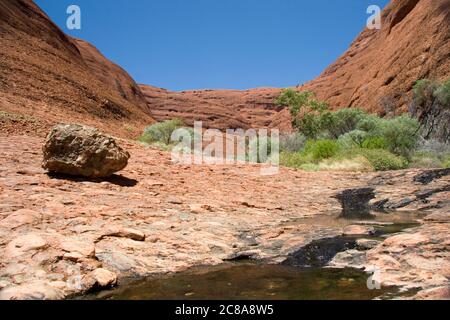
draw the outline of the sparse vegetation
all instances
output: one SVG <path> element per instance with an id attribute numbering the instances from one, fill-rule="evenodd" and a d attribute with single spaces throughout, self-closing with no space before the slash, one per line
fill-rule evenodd
<path id="1" fill-rule="evenodd" d="M 409 166 L 441 167 L 445 165 L 449 158 L 444 155 L 436 155 L 436 151 L 426 152 L 420 149 L 420 126 L 417 120 L 406 114 L 390 118 L 382 118 L 378 116 L 369 114 L 362 110 L 357 108 L 342 109 L 338 111 L 330 111 L 325 103 L 318 101 L 311 92 L 298 92 L 293 89 L 285 89 L 275 102 L 289 107 L 293 119 L 292 125 L 298 132 L 291 137 L 304 137 L 302 143 L 287 143 L 291 138 L 282 140 L 280 144 L 281 154 L 280 159 L 281 165 L 308 170 L 369 170 L 385 171 L 403 169 Z M 425 97 L 429 94 L 438 96 L 443 100 L 447 99 L 448 83 L 440 86 L 430 81 L 421 81 L 415 86 L 414 91 L 418 97 Z"/>
<path id="2" fill-rule="evenodd" d="M 183 127 L 185 125 L 181 119 L 173 119 L 151 125 L 147 127 L 142 135 L 139 139 L 139 141 L 149 144 L 160 143 L 167 145 L 171 145 L 171 136 L 174 131 L 178 129 Z"/>

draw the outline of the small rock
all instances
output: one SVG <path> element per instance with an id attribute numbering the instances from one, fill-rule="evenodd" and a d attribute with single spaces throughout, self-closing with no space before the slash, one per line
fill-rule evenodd
<path id="1" fill-rule="evenodd" d="M 249 259 L 256 259 L 260 258 L 262 253 L 261 250 L 248 250 L 246 251 L 242 251 L 234 253 L 230 255 L 226 258 L 223 260 L 228 261 L 246 260 Z"/>
<path id="2" fill-rule="evenodd" d="M 45 248 L 48 244 L 47 241 L 37 234 L 28 234 L 16 238 L 7 245 L 5 249 L 4 257 L 8 259 L 15 258 L 24 254 L 30 251 L 34 251 Z"/>
<path id="3" fill-rule="evenodd" d="M 212 211 L 212 207 L 210 205 L 204 204 L 190 204 L 189 207 L 191 212 L 197 214 L 202 213 L 206 211 Z"/>
<path id="4" fill-rule="evenodd" d="M 181 204 L 183 203 L 180 199 L 176 197 L 171 196 L 167 198 L 167 202 L 171 204 Z"/>
<path id="5" fill-rule="evenodd" d="M 343 235 L 368 235 L 376 233 L 374 228 L 370 226 L 358 225 L 351 225 L 346 227 L 345 227 L 343 231 Z"/>
<path id="6" fill-rule="evenodd" d="M 102 288 L 114 286 L 117 282 L 117 275 L 114 273 L 102 268 L 100 268 L 95 270 L 91 273 L 92 277 L 96 280 L 97 284 Z"/>
<path id="7" fill-rule="evenodd" d="M 448 223 L 450 220 L 450 211 L 446 211 L 442 210 L 442 211 L 435 212 L 425 217 L 424 220 L 428 222 L 443 223 Z"/>
<path id="8" fill-rule="evenodd" d="M 381 243 L 381 241 L 369 239 L 359 239 L 356 241 L 357 247 L 360 250 L 369 250 L 374 248 Z"/>
<path id="9" fill-rule="evenodd" d="M 419 233 L 415 233 L 409 234 L 410 233 L 406 233 L 402 234 L 394 235 L 388 238 L 383 242 L 383 246 L 388 247 L 392 249 L 399 247 L 402 248 L 412 248 L 417 247 L 422 244 L 425 243 L 429 242 L 429 238 Z"/>
<path id="10" fill-rule="evenodd" d="M 61 124 L 54 127 L 47 137 L 43 150 L 44 155 L 43 168 L 51 172 L 94 178 L 108 177 L 114 173 L 125 168 L 130 157 L 129 153 L 118 146 L 113 138 L 102 134 L 96 129 L 79 125 L 69 125 Z"/>
<path id="11" fill-rule="evenodd" d="M 64 251 L 68 252 L 71 256 L 77 256 L 76 253 L 80 254 L 81 256 L 89 258 L 95 256 L 95 247 L 94 243 L 76 240 L 72 240 L 68 239 L 61 242 L 60 243 L 60 248 Z"/>
<path id="12" fill-rule="evenodd" d="M 84 257 L 83 255 L 78 252 L 68 252 L 70 253 L 66 253 L 63 255 L 63 259 L 71 261 L 77 262 L 81 261 Z"/>
<path id="13" fill-rule="evenodd" d="M 418 300 L 449 300 L 450 298 L 450 286 L 442 286 L 444 287 L 440 287 L 419 291 L 413 298 L 413 299 Z"/>
<path id="14" fill-rule="evenodd" d="M 137 241 L 145 241 L 145 233 L 141 232 L 141 231 L 129 228 L 117 228 L 111 227 L 113 228 L 110 228 L 105 232 L 101 235 L 100 239 L 102 239 L 106 237 L 117 237 L 128 238 Z"/>
<path id="15" fill-rule="evenodd" d="M 122 272 L 130 271 L 137 266 L 137 262 L 131 257 L 119 252 L 104 252 L 100 253 L 97 253 L 96 256 L 103 264 Z"/>
<path id="16" fill-rule="evenodd" d="M 58 300 L 64 298 L 64 296 L 62 292 L 56 288 L 51 287 L 43 282 L 31 282 L 16 286 L 11 286 L 3 289 L 0 293 L 0 300 Z"/>
<path id="17" fill-rule="evenodd" d="M 344 268 L 348 267 L 361 269 L 364 268 L 364 264 L 366 260 L 366 256 L 365 252 L 360 251 L 352 249 L 346 251 L 337 253 L 330 263 L 328 265 L 329 267 L 340 268 Z"/>
<path id="18" fill-rule="evenodd" d="M 8 215 L 6 218 L 0 221 L 0 226 L 3 227 L 11 229 L 15 229 L 21 226 L 26 225 L 31 225 L 35 223 L 39 222 L 42 216 L 41 214 L 35 211 L 25 209 L 21 209 Z"/>

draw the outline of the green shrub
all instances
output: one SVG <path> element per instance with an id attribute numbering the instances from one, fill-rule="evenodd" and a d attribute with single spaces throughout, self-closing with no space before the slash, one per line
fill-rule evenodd
<path id="1" fill-rule="evenodd" d="M 180 128 L 184 125 L 182 119 L 172 119 L 149 126 L 145 129 L 143 135 L 138 139 L 141 141 L 147 143 L 153 143 L 158 142 L 163 143 L 167 145 L 171 144 L 171 135 L 175 130 Z"/>
<path id="2" fill-rule="evenodd" d="M 431 101 L 433 100 L 434 92 L 438 89 L 439 85 L 440 84 L 436 81 L 427 79 L 422 79 L 417 81 L 413 88 L 414 98 L 416 102 L 420 105 L 424 104 L 427 101 Z"/>
<path id="3" fill-rule="evenodd" d="M 387 149 L 389 148 L 389 144 L 388 143 L 384 137 L 379 137 L 375 136 L 373 137 L 369 137 L 364 140 L 361 145 L 363 147 L 361 148 L 370 149 Z"/>
<path id="4" fill-rule="evenodd" d="M 293 88 L 288 88 L 282 90 L 281 94 L 279 95 L 275 101 L 276 104 L 289 107 L 289 110 L 293 118 L 297 117 L 301 109 L 309 104 L 310 99 L 314 97 L 314 93 L 308 91 L 300 92 L 297 91 Z"/>
<path id="5" fill-rule="evenodd" d="M 381 137 L 385 140 L 390 151 L 398 155 L 405 157 L 409 157 L 411 153 L 416 147 L 420 137 L 420 126 L 419 122 L 408 115 L 404 115 L 387 120 L 383 120 L 375 130 L 375 136 Z"/>
<path id="6" fill-rule="evenodd" d="M 315 114 L 319 114 L 328 109 L 328 103 L 315 99 L 315 93 L 308 91 L 299 92 L 293 88 L 286 88 L 288 89 L 283 89 L 279 96 L 275 99 L 275 103 L 279 105 L 288 106 L 290 113 L 292 117 L 292 126 L 298 129 L 305 125 L 304 120 L 303 121 L 305 115 Z M 305 134 L 306 129 L 301 131 Z"/>
<path id="7" fill-rule="evenodd" d="M 358 122 L 357 129 L 363 131 L 364 131 L 370 134 L 374 133 L 379 126 L 383 119 L 375 115 L 372 115 L 368 114 Z"/>
<path id="8" fill-rule="evenodd" d="M 348 149 L 356 147 L 361 147 L 363 143 L 367 138 L 368 135 L 367 132 L 360 130 L 353 130 L 339 137 L 338 142 L 342 147 Z"/>
<path id="9" fill-rule="evenodd" d="M 367 158 L 363 156 L 355 156 L 357 157 L 345 158 L 337 157 L 324 160 L 319 163 L 316 168 L 320 171 L 358 171 L 367 172 L 374 171 L 373 166 Z"/>
<path id="10" fill-rule="evenodd" d="M 311 156 L 303 153 L 295 152 L 294 153 L 288 152 L 281 152 L 280 155 L 280 165 L 287 167 L 297 168 L 301 168 L 303 165 L 308 164 L 312 164 L 313 160 Z"/>
<path id="11" fill-rule="evenodd" d="M 408 163 L 403 157 L 397 156 L 386 150 L 380 149 L 361 149 L 354 152 L 360 154 L 367 158 L 375 170 L 378 171 L 396 170 L 403 169 L 407 167 Z"/>
<path id="12" fill-rule="evenodd" d="M 439 168 L 443 166 L 443 162 L 439 158 L 437 155 L 430 152 L 416 152 L 411 158 L 411 159 L 409 167 L 414 168 L 425 168 L 429 169 L 434 168 Z"/>
<path id="13" fill-rule="evenodd" d="M 311 155 L 314 160 L 318 160 L 327 159 L 332 157 L 336 155 L 339 151 L 340 147 L 336 140 L 332 140 L 327 139 L 325 140 L 309 141 L 305 149 L 305 153 Z"/>
<path id="14" fill-rule="evenodd" d="M 447 80 L 438 87 L 433 93 L 434 96 L 440 103 L 448 108 L 450 108 L 450 78 Z"/>
<path id="15" fill-rule="evenodd" d="M 324 112 L 322 115 L 321 113 L 319 122 L 321 131 L 325 131 L 326 130 L 331 138 L 337 139 L 338 137 L 356 129 L 358 125 L 367 115 L 364 111 L 356 108 L 346 108 L 333 112 Z"/>
<path id="16" fill-rule="evenodd" d="M 321 116 L 313 113 L 308 113 L 304 115 L 303 116 L 303 117 L 295 119 L 294 122 L 293 126 L 298 129 L 307 137 L 313 139 L 317 138 L 322 129 L 321 120 Z"/>
<path id="17" fill-rule="evenodd" d="M 450 161 L 450 145 L 433 139 L 426 140 L 421 138 L 416 151 L 413 154 L 411 158 L 411 166 L 417 168 L 440 168 L 445 167 L 446 162 Z"/>
<path id="18" fill-rule="evenodd" d="M 315 172 L 320 170 L 320 168 L 318 164 L 312 163 L 307 163 L 300 166 L 299 169 L 306 171 Z"/>
<path id="19" fill-rule="evenodd" d="M 435 80 L 423 79 L 417 81 L 413 88 L 414 98 L 415 103 L 421 105 L 428 104 L 432 104 L 435 99 L 442 105 L 450 108 L 450 78 L 445 81 L 442 84 Z"/>
<path id="20" fill-rule="evenodd" d="M 443 168 L 450 168 L 450 156 L 448 159 L 444 160 L 444 162 L 442 164 Z"/>

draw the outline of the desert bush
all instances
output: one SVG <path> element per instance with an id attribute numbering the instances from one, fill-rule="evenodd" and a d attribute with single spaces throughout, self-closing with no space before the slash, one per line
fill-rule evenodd
<path id="1" fill-rule="evenodd" d="M 443 162 L 442 166 L 443 164 L 443 168 L 450 168 L 450 157 L 449 157 Z"/>
<path id="2" fill-rule="evenodd" d="M 416 82 L 413 88 L 414 98 L 419 105 L 423 104 L 427 101 L 431 101 L 433 100 L 434 92 L 438 89 L 439 85 L 440 84 L 436 81 L 427 79 L 421 79 Z"/>
<path id="3" fill-rule="evenodd" d="M 390 119 L 381 121 L 377 128 L 374 131 L 374 135 L 384 138 L 390 151 L 398 155 L 405 157 L 409 157 L 417 145 L 420 137 L 420 125 L 416 119 L 414 119 L 408 115 L 404 115 Z"/>
<path id="4" fill-rule="evenodd" d="M 437 88 L 435 90 L 433 93 L 434 97 L 444 106 L 448 108 L 450 108 L 450 78 L 449 78 Z"/>
<path id="5" fill-rule="evenodd" d="M 373 166 L 367 158 L 363 156 L 358 156 L 351 158 L 333 158 L 324 160 L 319 163 L 315 168 L 319 171 L 356 171 L 369 172 L 374 170 Z"/>
<path id="6" fill-rule="evenodd" d="M 435 154 L 428 152 L 417 152 L 412 155 L 409 167 L 414 168 L 439 168 L 443 166 L 443 163 L 441 159 Z"/>
<path id="7" fill-rule="evenodd" d="M 307 138 L 301 133 L 291 133 L 293 134 L 281 135 L 280 138 L 280 151 L 293 152 L 299 152 L 303 150 L 306 144 L 307 140 Z"/>
<path id="8" fill-rule="evenodd" d="M 426 140 L 421 138 L 418 144 L 416 152 L 414 152 L 411 158 L 411 167 L 418 168 L 438 168 L 445 167 L 446 162 L 450 159 L 450 144 L 444 143 L 434 139 Z"/>
<path id="9" fill-rule="evenodd" d="M 335 112 L 329 112 L 329 111 L 322 113 L 319 117 L 319 121 L 320 131 L 327 131 L 327 132 L 331 138 L 336 139 L 345 134 L 358 128 L 358 124 L 368 115 L 363 111 L 356 108 L 345 108 L 347 109 L 342 109 Z"/>
<path id="10" fill-rule="evenodd" d="M 423 79 L 417 81 L 413 88 L 414 97 L 416 101 L 419 105 L 423 104 L 428 101 L 431 102 L 436 98 L 441 104 L 445 106 L 450 107 L 450 78 L 445 81 L 441 83 L 435 80 Z"/>
<path id="11" fill-rule="evenodd" d="M 312 164 L 313 160 L 311 156 L 311 155 L 306 154 L 297 152 L 290 153 L 292 152 L 285 152 L 285 151 L 280 153 L 280 165 L 287 167 L 297 168 L 301 168 L 303 165 L 308 164 Z"/>
<path id="12" fill-rule="evenodd" d="M 388 143 L 384 137 L 379 137 L 375 136 L 373 137 L 369 137 L 364 140 L 361 145 L 362 148 L 369 149 L 387 149 L 389 148 L 389 144 Z"/>
<path id="13" fill-rule="evenodd" d="M 358 150 L 354 150 L 355 153 L 362 155 L 367 158 L 367 159 L 371 164 L 376 171 L 383 171 L 404 169 L 409 165 L 406 159 L 400 156 L 395 155 L 387 150 L 379 149 L 360 149 Z"/>
<path id="14" fill-rule="evenodd" d="M 292 126 L 297 129 L 302 128 L 302 126 L 306 124 L 304 119 L 306 115 L 308 119 L 312 115 L 319 114 L 323 112 L 328 108 L 328 104 L 325 102 L 317 100 L 313 92 L 307 91 L 300 92 L 292 88 L 288 88 L 282 90 L 281 94 L 275 99 L 275 103 L 279 105 L 288 106 L 290 113 L 292 117 Z M 306 134 L 306 129 L 301 131 Z"/>
<path id="15" fill-rule="evenodd" d="M 375 115 L 366 114 L 366 116 L 364 117 L 358 122 L 357 129 L 360 130 L 364 131 L 370 134 L 376 131 L 383 119 Z"/>
<path id="16" fill-rule="evenodd" d="M 147 127 L 142 135 L 139 140 L 146 143 L 152 143 L 159 142 L 167 145 L 171 144 L 171 135 L 175 130 L 180 128 L 184 125 L 182 119 L 174 119 L 168 120 L 163 122 L 157 123 Z"/>
<path id="17" fill-rule="evenodd" d="M 339 137 L 338 142 L 341 146 L 342 147 L 347 149 L 357 147 L 362 147 L 363 142 L 366 140 L 368 135 L 367 132 L 360 130 L 353 130 Z"/>
<path id="18" fill-rule="evenodd" d="M 305 148 L 305 154 L 310 154 L 314 160 L 318 161 L 319 160 L 330 158 L 334 156 L 339 152 L 340 148 L 339 144 L 335 140 L 325 139 L 326 140 L 308 141 L 308 142 Z"/>

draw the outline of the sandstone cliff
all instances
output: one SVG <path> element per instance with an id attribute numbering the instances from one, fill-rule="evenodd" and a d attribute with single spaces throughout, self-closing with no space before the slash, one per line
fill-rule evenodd
<path id="1" fill-rule="evenodd" d="M 130 135 L 132 130 L 140 131 L 144 125 L 152 121 L 149 109 L 139 88 L 131 77 L 121 68 L 105 58 L 98 50 L 85 42 L 67 36 L 30 0 L 1 0 L 0 5 L 0 42 L 1 46 L 0 57 L 0 105 L 2 130 L 15 130 L 11 121 L 18 121 L 14 115 L 25 116 L 29 119 L 45 123 L 44 127 L 57 122 L 78 122 L 93 125 L 111 133 Z M 29 121 L 23 121 L 26 130 L 30 131 L 29 125 Z"/>

